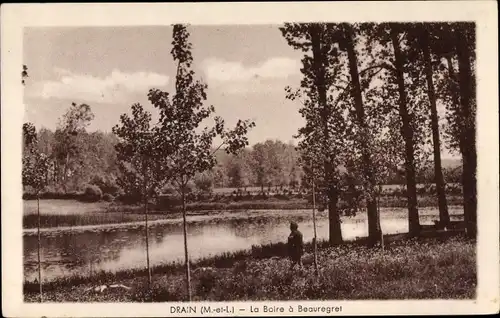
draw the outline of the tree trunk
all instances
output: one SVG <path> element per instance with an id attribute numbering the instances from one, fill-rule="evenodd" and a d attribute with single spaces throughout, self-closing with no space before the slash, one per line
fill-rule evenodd
<path id="1" fill-rule="evenodd" d="M 459 127 L 459 142 L 458 144 L 460 152 L 462 156 L 462 174 L 461 179 L 463 200 L 464 214 L 468 214 L 469 210 L 468 200 L 469 186 L 469 182 L 467 177 L 470 173 L 469 160 L 464 159 L 467 157 L 465 146 L 465 122 L 463 118 L 463 113 L 461 107 L 459 95 L 459 87 L 453 85 L 452 89 L 450 93 L 452 100 L 453 104 L 457 106 L 456 113 L 456 120 Z M 458 80 L 456 77 L 451 55 L 446 56 L 447 61 L 449 74 L 450 78 L 453 82 L 453 84 L 458 84 Z"/>
<path id="2" fill-rule="evenodd" d="M 183 221 L 183 225 L 184 243 L 185 265 L 185 275 L 188 301 L 191 301 L 192 297 L 191 293 L 190 270 L 190 264 L 188 252 L 187 231 L 186 210 L 185 189 L 185 185 L 183 184 L 181 189 L 182 195 L 182 201 Z"/>
<path id="3" fill-rule="evenodd" d="M 323 32 L 320 25 L 314 24 L 311 28 L 310 32 L 312 45 L 313 61 L 315 74 L 314 79 L 318 94 L 318 98 L 321 111 L 323 136 L 323 146 L 325 158 L 324 163 L 325 179 L 327 183 L 328 191 L 329 228 L 329 242 L 333 244 L 342 243 L 342 238 L 340 220 L 337 209 L 338 195 L 333 180 L 334 167 L 328 157 L 329 155 L 328 149 L 330 140 L 329 139 L 328 122 L 329 112 L 327 102 L 327 96 L 325 67 L 326 57 L 321 45 Z"/>
<path id="4" fill-rule="evenodd" d="M 420 230 L 419 217 L 417 205 L 416 186 L 416 179 L 414 155 L 413 130 L 411 126 L 409 113 L 407 107 L 407 99 L 404 82 L 404 73 L 403 62 L 404 58 L 401 51 L 399 43 L 399 32 L 396 26 L 393 25 L 390 32 L 391 36 L 391 40 L 393 45 L 395 58 L 396 78 L 398 86 L 399 96 L 399 110 L 402 122 L 402 134 L 405 144 L 405 169 L 407 188 L 407 195 L 409 215 L 408 219 L 409 223 L 409 231 L 410 235 L 415 236 L 419 234 Z"/>
<path id="5" fill-rule="evenodd" d="M 313 175 L 312 187 L 313 205 L 313 227 L 314 233 L 313 244 L 314 262 L 315 270 L 315 274 L 318 275 L 318 270 L 317 249 L 317 238 L 316 217 L 316 202 L 315 187 L 314 172 Z"/>
<path id="6" fill-rule="evenodd" d="M 339 199 L 339 195 L 337 189 L 334 187 L 330 186 L 328 193 L 328 203 L 329 225 L 329 241 L 330 245 L 337 245 L 342 243 L 343 241 L 341 227 L 341 223 L 339 214 L 337 206 Z"/>
<path id="7" fill-rule="evenodd" d="M 148 275 L 148 287 L 151 288 L 152 281 L 152 277 L 150 264 L 149 251 L 149 239 L 148 220 L 148 200 L 146 196 L 144 205 L 145 213 L 145 228 L 146 248 L 147 267 Z"/>
<path id="8" fill-rule="evenodd" d="M 476 226 L 476 208 L 477 204 L 476 193 L 476 179 L 475 175 L 476 169 L 475 130 L 471 133 L 471 129 L 468 125 L 469 118 L 472 117 L 472 124 L 475 125 L 475 116 L 471 116 L 467 100 L 468 96 L 462 97 L 463 94 L 467 95 L 468 88 L 464 87 L 463 81 L 467 82 L 467 79 L 462 80 L 460 73 L 460 68 L 467 71 L 467 65 L 460 66 L 460 57 L 459 60 L 459 74 L 460 78 L 456 78 L 451 55 L 446 56 L 450 78 L 454 81 L 457 81 L 458 86 L 451 93 L 452 101 L 458 107 L 456 111 L 456 120 L 459 125 L 459 149 L 462 156 L 462 178 L 461 178 L 463 193 L 464 219 L 466 224 L 467 232 L 471 237 L 475 237 L 477 229 Z M 472 146 L 468 135 L 472 135 Z M 468 59 L 464 60 L 467 64 Z M 458 46 L 457 48 L 457 57 L 458 55 Z M 462 76 L 466 77 L 464 73 Z M 472 155 L 470 148 L 472 148 Z M 470 72 L 470 64 L 469 69 Z"/>
<path id="9" fill-rule="evenodd" d="M 380 217 L 377 206 L 375 191 L 375 179 L 369 143 L 369 135 L 368 128 L 366 123 L 360 82 L 356 55 L 354 45 L 354 32 L 350 24 L 345 25 L 346 33 L 345 31 L 346 48 L 348 57 L 352 88 L 351 93 L 355 106 L 357 121 L 360 128 L 361 136 L 361 145 L 363 168 L 365 174 L 364 183 L 365 190 L 368 194 L 367 206 L 368 222 L 368 236 L 369 245 L 374 245 L 380 240 L 381 234 Z"/>
<path id="10" fill-rule="evenodd" d="M 40 303 L 43 302 L 42 278 L 41 271 L 41 235 L 40 230 L 41 224 L 40 211 L 39 194 L 38 191 L 36 195 L 37 199 L 37 216 L 38 220 L 37 237 L 37 254 L 38 268 L 38 272 L 39 288 L 40 300 L 39 298 Z"/>
<path id="11" fill-rule="evenodd" d="M 147 190 L 148 186 L 147 173 L 147 168 L 144 162 L 143 163 L 143 176 L 144 178 L 143 193 L 145 221 L 145 232 L 146 254 L 147 267 L 148 277 L 148 288 L 151 289 L 152 279 L 150 264 L 149 251 L 149 242 L 148 219 L 148 195 Z"/>
<path id="12" fill-rule="evenodd" d="M 459 29 L 456 32 L 456 47 L 459 69 L 459 83 L 460 99 L 463 127 L 463 147 L 462 151 L 463 163 L 463 177 L 464 215 L 468 236 L 472 237 L 476 237 L 477 229 L 477 184 L 476 173 L 477 165 L 475 117 L 475 109 L 473 103 L 475 93 L 470 60 L 470 53 L 467 40 L 463 30 Z"/>
<path id="13" fill-rule="evenodd" d="M 57 185 L 59 180 L 59 172 L 60 168 L 59 167 L 58 160 L 56 159 L 54 159 L 54 174 L 53 176 L 54 184 Z"/>
<path id="14" fill-rule="evenodd" d="M 63 185 L 64 193 L 67 193 L 67 172 L 69 161 L 69 152 L 66 156 L 65 161 L 63 173 Z"/>
<path id="15" fill-rule="evenodd" d="M 421 43 L 425 64 L 425 69 L 428 95 L 431 111 L 431 123 L 433 143 L 434 163 L 434 176 L 438 199 L 440 222 L 443 225 L 448 225 L 450 220 L 447 204 L 445 189 L 445 184 L 442 171 L 441 161 L 440 142 L 439 127 L 436 101 L 436 97 L 432 75 L 433 75 L 430 50 L 429 45 L 429 35 L 427 30 L 423 29 L 421 37 Z"/>

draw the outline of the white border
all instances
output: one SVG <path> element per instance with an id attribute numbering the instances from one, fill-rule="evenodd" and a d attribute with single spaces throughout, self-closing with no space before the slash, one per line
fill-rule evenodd
<path id="1" fill-rule="evenodd" d="M 315 302 L 272 302 L 288 309 L 291 304 L 334 306 L 342 305 L 342 312 L 335 315 L 378 314 L 453 314 L 498 312 L 500 295 L 499 268 L 498 148 L 498 33 L 496 1 L 463 1 L 411 2 L 363 2 L 245 3 L 125 4 L 5 4 L 1 6 L 2 149 L 2 307 L 4 316 L 22 316 L 26 317 L 49 316 L 104 316 L 173 316 L 169 309 L 176 303 L 135 304 L 131 303 L 101 304 L 24 304 L 22 297 L 22 268 L 21 129 L 24 114 L 20 76 L 22 61 L 22 31 L 24 26 L 69 26 L 168 25 L 174 23 L 209 24 L 279 24 L 286 21 L 343 21 L 348 22 L 371 21 L 375 22 L 392 21 L 475 21 L 477 25 L 478 133 L 478 277 L 478 288 L 477 299 L 473 301 L 347 301 Z M 264 303 L 244 302 L 224 303 L 247 309 L 243 314 L 248 317 L 250 305 L 262 307 Z M 270 315 L 261 311 L 253 314 L 259 316 Z M 280 315 L 301 315 L 296 312 Z M 205 303 L 195 303 L 198 307 Z"/>

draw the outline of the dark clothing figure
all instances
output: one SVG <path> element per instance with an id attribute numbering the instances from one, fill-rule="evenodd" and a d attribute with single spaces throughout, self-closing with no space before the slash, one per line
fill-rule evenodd
<path id="1" fill-rule="evenodd" d="M 302 260 L 301 260 L 303 253 L 303 237 L 302 233 L 298 229 L 298 225 L 293 221 L 290 226 L 291 232 L 288 238 L 288 251 L 291 262 L 291 268 L 296 267 L 294 266 L 298 264 L 300 268 L 302 265 Z"/>

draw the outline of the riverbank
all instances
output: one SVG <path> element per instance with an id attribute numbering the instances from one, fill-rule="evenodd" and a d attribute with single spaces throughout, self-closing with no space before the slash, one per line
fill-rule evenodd
<path id="1" fill-rule="evenodd" d="M 93 232 L 126 229 L 131 229 L 144 227 L 144 214 L 124 213 L 126 218 L 120 218 L 120 213 L 109 212 L 98 214 L 98 213 L 78 215 L 67 214 L 55 215 L 41 215 L 42 224 L 41 232 L 54 234 L 67 232 L 76 233 L 89 231 Z M 227 211 L 208 211 L 188 212 L 187 225 L 206 224 L 218 224 L 224 222 L 236 222 L 265 223 L 270 220 L 282 222 L 312 220 L 312 210 L 267 210 Z M 148 218 L 148 226 L 152 227 L 170 224 L 181 224 L 183 220 L 181 213 L 173 213 L 165 215 L 152 214 Z M 381 208 L 381 219 L 407 219 L 407 210 L 403 208 Z M 420 222 L 430 224 L 439 218 L 438 210 L 433 207 L 425 207 L 419 210 Z M 353 216 L 342 216 L 340 220 L 351 222 L 364 222 L 367 218 L 366 213 L 360 212 Z M 459 206 L 449 206 L 450 217 L 454 220 L 459 220 L 463 218 L 463 208 Z M 37 234 L 37 228 L 33 226 L 25 227 L 23 231 L 24 235 L 33 235 Z M 317 221 L 328 218 L 328 211 L 316 212 Z M 44 223 L 43 220 L 60 221 L 53 226 L 49 223 Z M 99 215 L 103 215 L 103 219 L 99 219 Z M 68 223 L 73 225 L 66 225 Z"/>
<path id="2" fill-rule="evenodd" d="M 303 270 L 289 270 L 289 261 L 284 257 L 286 250 L 284 244 L 275 244 L 255 248 L 251 251 L 245 251 L 204 259 L 192 264 L 192 286 L 193 300 L 223 301 L 236 300 L 349 299 L 448 299 L 474 298 L 477 281 L 476 268 L 476 243 L 460 235 L 447 238 L 426 238 L 398 240 L 386 244 L 384 252 L 379 248 L 367 249 L 361 240 L 331 247 L 324 243 L 320 244 L 318 258 L 320 266 L 318 276 L 314 275 L 313 264 L 307 264 Z M 185 288 L 183 266 L 178 263 L 153 267 L 153 284 L 150 292 L 147 287 L 147 277 L 145 269 L 108 273 L 104 272 L 88 277 L 73 277 L 57 280 L 44 285 L 44 301 L 57 302 L 113 302 L 176 301 L 185 300 Z M 34 283 L 24 283 L 25 301 L 32 302 L 38 300 L 38 285 Z M 121 284 L 128 288 L 108 288 L 101 292 L 95 290 L 95 286 Z M 311 246 L 307 245 L 306 250 L 311 253 Z"/>
<path id="3" fill-rule="evenodd" d="M 143 206 L 138 205 L 129 205 L 112 202 L 83 203 L 76 200 L 40 200 L 40 209 L 41 213 L 40 220 L 42 228 L 65 227 L 70 227 L 124 223 L 144 222 Z M 187 205 L 188 215 L 216 215 L 222 212 L 244 212 L 248 210 L 265 210 L 286 211 L 310 209 L 313 207 L 305 200 L 290 200 L 268 199 L 269 200 L 252 201 L 222 202 L 192 203 Z M 37 200 L 26 200 L 22 202 L 24 206 L 23 221 L 23 228 L 28 229 L 36 228 L 38 224 L 37 207 Z M 152 207 L 147 218 L 151 221 L 178 219 L 182 213 L 178 210 L 159 210 Z M 398 197 L 383 197 L 380 202 L 380 208 L 406 208 L 406 202 L 404 198 Z M 428 196 L 420 196 L 418 202 L 419 208 L 438 207 L 436 198 Z M 462 204 L 460 197 L 450 196 L 447 201 L 450 206 Z"/>

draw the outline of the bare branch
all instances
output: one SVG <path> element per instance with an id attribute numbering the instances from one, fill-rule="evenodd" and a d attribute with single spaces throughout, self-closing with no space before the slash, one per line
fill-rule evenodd
<path id="1" fill-rule="evenodd" d="M 388 70 L 392 72 L 395 72 L 396 68 L 395 67 L 392 63 L 388 62 L 383 62 L 380 64 L 374 65 L 366 68 L 360 71 L 359 74 L 362 75 L 368 71 L 372 70 L 377 68 L 384 69 Z"/>
<path id="2" fill-rule="evenodd" d="M 401 43 L 406 35 L 408 33 L 405 31 L 402 33 L 401 33 L 398 39 L 398 44 L 402 44 Z"/>
<path id="3" fill-rule="evenodd" d="M 220 150 L 221 147 L 225 144 L 227 143 L 225 141 L 219 145 L 211 154 L 211 156 L 215 154 L 218 150 Z"/>

